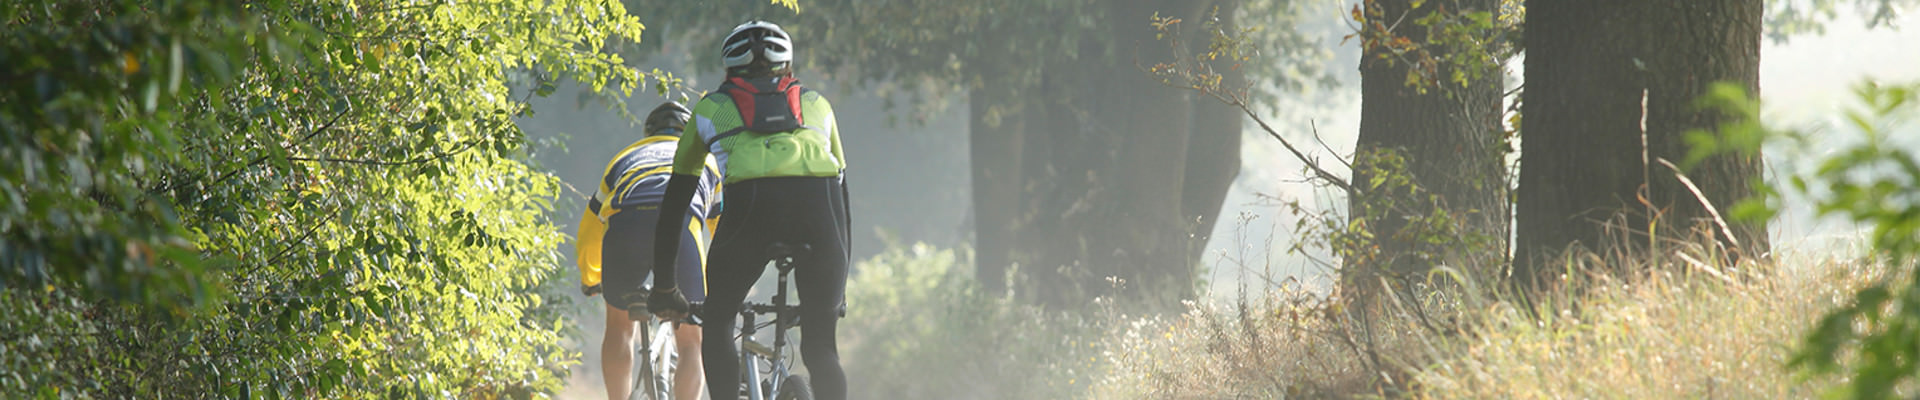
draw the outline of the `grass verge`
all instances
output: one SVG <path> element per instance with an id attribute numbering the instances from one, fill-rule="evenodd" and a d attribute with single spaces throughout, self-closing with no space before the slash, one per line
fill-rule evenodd
<path id="1" fill-rule="evenodd" d="M 1884 278 L 1882 270 L 1852 260 L 1789 257 L 1780 262 L 1709 273 L 1676 252 L 1658 256 L 1571 257 L 1569 271 L 1614 271 L 1608 274 L 1579 272 L 1578 289 L 1522 306 L 1508 296 L 1431 292 L 1368 310 L 1346 309 L 1318 291 L 1292 284 L 1225 301 L 1196 301 L 1176 315 L 1130 316 L 1100 306 L 1077 312 L 1049 312 L 978 293 L 965 267 L 965 254 L 911 245 L 864 262 L 849 286 L 850 316 L 842 325 L 842 346 L 855 393 L 864 398 L 1009 399 L 1530 398 L 1813 398 L 1839 383 L 1838 378 L 1805 376 L 1783 367 L 1790 351 L 1817 319 L 1859 287 Z M 1617 278 L 1622 270 L 1652 271 Z"/>

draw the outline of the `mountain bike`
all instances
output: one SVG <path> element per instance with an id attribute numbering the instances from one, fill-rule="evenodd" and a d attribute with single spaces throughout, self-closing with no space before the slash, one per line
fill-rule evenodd
<path id="1" fill-rule="evenodd" d="M 740 342 L 742 400 L 766 400 L 771 392 L 774 400 L 812 400 L 813 396 L 805 376 L 793 373 L 793 350 L 790 345 L 789 331 L 800 324 L 800 306 L 787 302 L 789 277 L 795 260 L 806 256 L 812 250 L 807 244 L 793 245 L 777 242 L 769 246 L 769 253 L 778 272 L 777 285 L 770 303 L 746 302 L 740 312 L 742 319 L 737 337 Z M 758 341 L 755 336 L 761 329 L 772 328 L 772 345 Z M 756 322 L 758 316 L 769 316 L 770 321 Z M 844 307 L 839 312 L 844 317 Z"/>
<path id="2" fill-rule="evenodd" d="M 632 383 L 628 400 L 671 400 L 673 377 L 676 371 L 679 356 L 677 352 L 674 321 L 658 318 L 648 312 L 643 295 L 641 299 L 626 307 L 630 317 L 640 325 L 636 333 L 641 341 L 635 348 Z M 644 286 L 642 293 L 646 292 Z"/>

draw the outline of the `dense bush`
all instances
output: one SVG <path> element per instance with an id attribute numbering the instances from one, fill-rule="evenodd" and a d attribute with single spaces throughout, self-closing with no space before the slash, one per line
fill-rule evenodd
<path id="1" fill-rule="evenodd" d="M 1082 397 L 1109 359 L 1101 345 L 1105 324 L 1100 312 L 1055 312 L 984 293 L 973 279 L 964 251 L 940 250 L 921 244 L 893 247 L 873 258 L 859 263 L 847 287 L 848 316 L 841 324 L 843 355 L 854 397 L 861 398 L 1023 399 L 1052 399 Z"/>
<path id="2" fill-rule="evenodd" d="M 430 2 L 354 1 L 286 2 L 47 0 L 0 7 L 6 37 L 0 50 L 0 249 L 0 397 L 354 398 L 375 396 L 453 398 L 526 397 L 555 390 L 572 356 L 558 346 L 561 315 L 541 295 L 558 268 L 555 247 L 561 238 L 546 217 L 560 182 L 526 161 L 525 138 L 509 118 L 527 113 L 526 96 L 548 92 L 554 79 L 574 78 L 596 89 L 631 90 L 643 77 L 603 50 L 609 40 L 636 40 L 641 25 L 616 2 L 595 0 Z"/>

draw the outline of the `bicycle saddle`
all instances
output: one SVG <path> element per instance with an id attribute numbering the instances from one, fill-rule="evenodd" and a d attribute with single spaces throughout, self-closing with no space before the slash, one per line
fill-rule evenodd
<path id="1" fill-rule="evenodd" d="M 783 242 L 773 242 L 768 249 L 768 257 L 776 262 L 776 265 L 786 266 L 791 262 L 784 262 L 803 258 L 809 254 L 811 250 L 811 246 L 805 243 L 797 244 L 791 244 Z"/>

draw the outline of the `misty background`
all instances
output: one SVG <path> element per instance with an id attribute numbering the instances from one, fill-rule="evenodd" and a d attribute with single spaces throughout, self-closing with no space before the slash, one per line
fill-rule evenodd
<path id="1" fill-rule="evenodd" d="M 871 257 L 891 245 L 924 243 L 943 248 L 966 247 L 972 238 L 966 101 L 950 101 L 923 121 L 913 122 L 911 94 L 878 95 L 860 87 L 817 80 L 801 69 L 796 75 L 833 102 L 849 160 L 855 260 Z M 1202 262 L 1202 296 L 1231 297 L 1244 285 L 1257 288 L 1264 284 L 1249 278 L 1263 271 L 1322 282 L 1324 254 L 1288 254 L 1294 218 L 1272 199 L 1290 199 L 1315 209 L 1342 209 L 1347 201 L 1301 182 L 1303 166 L 1253 124 L 1245 125 L 1241 171 L 1229 193 Z M 1760 87 L 1764 120 L 1781 127 L 1839 126 L 1839 110 L 1852 99 L 1850 87 L 1862 80 L 1909 81 L 1920 77 L 1920 31 L 1867 27 L 1858 16 L 1844 12 L 1820 34 L 1801 35 L 1787 42 L 1763 41 Z M 570 238 L 582 207 L 611 155 L 641 136 L 638 126 L 623 119 L 608 101 L 582 92 L 578 85 L 564 83 L 554 95 L 531 100 L 538 114 L 518 120 L 525 132 L 543 145 L 535 159 L 574 188 L 557 203 L 555 220 Z M 1358 44 L 1340 42 L 1351 30 L 1343 15 L 1353 2 L 1325 2 L 1308 12 L 1298 29 L 1318 38 L 1323 66 L 1339 84 L 1331 89 L 1309 87 L 1298 93 L 1282 93 L 1276 112 L 1263 117 L 1278 130 L 1339 174 L 1347 173 L 1331 158 L 1352 152 L 1360 116 Z M 1853 248 L 1846 224 L 1816 221 L 1804 204 L 1794 205 L 1770 226 L 1778 250 Z M 599 396 L 598 356 L 602 304 L 573 292 L 581 324 L 572 343 L 584 356 L 565 398 Z M 720 77 L 712 60 L 692 60 L 688 47 L 711 44 L 668 42 L 661 53 L 638 61 L 638 69 L 670 71 L 685 79 L 687 89 L 710 90 Z M 627 111 L 641 116 L 664 100 L 648 88 L 641 88 L 625 99 Z M 1768 150 L 1773 169 L 1807 167 L 1782 159 L 1789 151 Z M 673 25 L 649 20 L 643 9 L 632 12 L 649 22 L 649 38 Z M 1894 27 L 1909 28 L 1920 23 L 1920 14 L 1909 13 L 1892 22 Z M 808 37 L 796 36 L 798 57 L 808 57 Z M 1509 63 L 1510 87 L 1520 74 L 1518 58 Z M 573 250 L 568 242 L 559 248 L 571 270 Z M 1920 140 L 1906 142 L 1920 150 Z"/>

